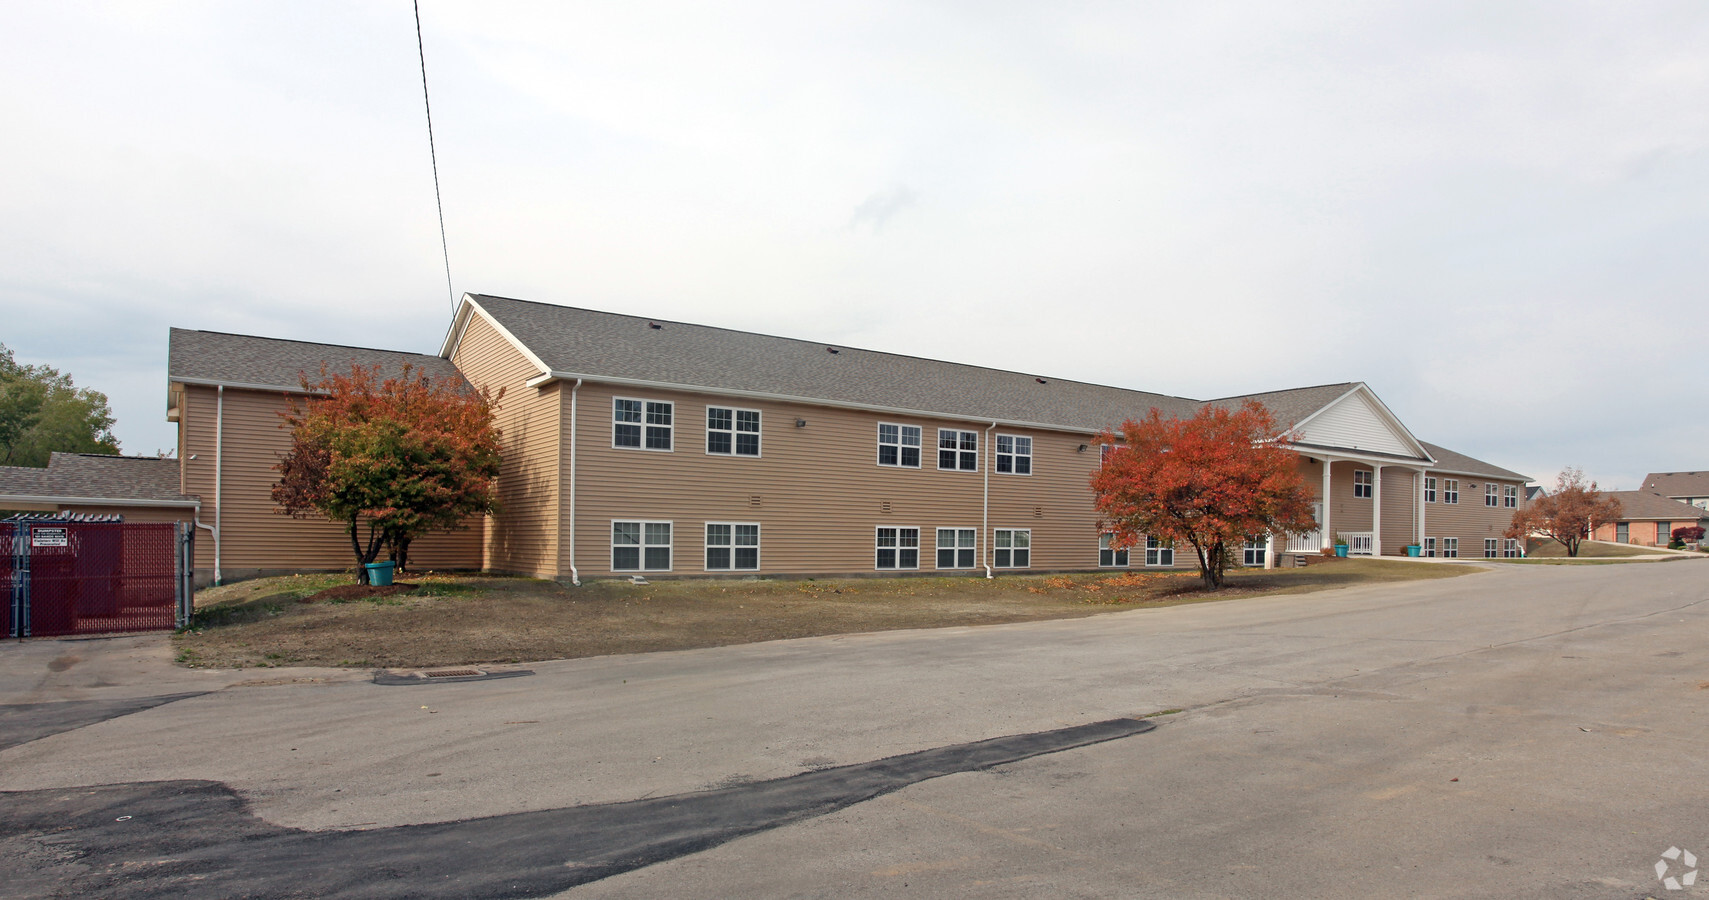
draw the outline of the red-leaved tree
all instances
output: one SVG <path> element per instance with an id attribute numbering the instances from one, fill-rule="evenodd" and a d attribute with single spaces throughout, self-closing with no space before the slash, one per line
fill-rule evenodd
<path id="1" fill-rule="evenodd" d="M 1221 587 L 1229 560 L 1250 534 L 1305 534 L 1315 529 L 1311 491 L 1299 470 L 1297 458 L 1266 407 L 1251 400 L 1236 410 L 1206 406 L 1189 419 L 1164 418 L 1155 407 L 1144 420 L 1124 422 L 1120 429 L 1103 432 L 1096 440 L 1114 446 L 1091 481 L 1102 528 L 1112 533 L 1113 545 L 1129 549 L 1148 537 L 1190 545 L 1195 551 L 1203 584 L 1210 589 Z"/>
<path id="2" fill-rule="evenodd" d="M 1508 538 L 1524 540 L 1534 534 L 1544 535 L 1563 545 L 1569 557 L 1576 557 L 1581 542 L 1589 537 L 1599 525 L 1617 521 L 1623 514 L 1623 507 L 1618 499 L 1604 495 L 1593 480 L 1586 486 L 1581 470 L 1567 467 L 1559 474 L 1554 492 L 1539 497 L 1513 515 L 1510 525 L 1503 535 Z"/>
<path id="3" fill-rule="evenodd" d="M 302 519 L 318 514 L 345 524 L 357 563 L 358 583 L 367 582 L 366 566 L 388 545 L 400 570 L 406 566 L 410 542 L 425 533 L 463 528 L 469 516 L 496 511 L 495 479 L 500 467 L 499 433 L 492 421 L 498 397 L 473 388 L 460 378 L 436 380 L 406 364 L 399 376 L 381 379 L 378 368 L 353 367 L 349 374 L 329 374 L 323 367 L 319 381 L 301 378 L 306 397 L 293 400 L 281 417 L 292 430 L 292 447 L 274 468 L 281 474 L 271 493 L 278 512 Z"/>

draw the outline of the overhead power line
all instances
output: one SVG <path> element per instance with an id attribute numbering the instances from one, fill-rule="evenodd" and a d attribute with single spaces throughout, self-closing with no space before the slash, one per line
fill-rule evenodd
<path id="1" fill-rule="evenodd" d="M 457 301 L 452 281 L 443 211 L 443 204 L 439 181 L 431 118 L 431 108 L 428 91 L 427 76 L 418 0 L 411 0 L 414 10 L 418 44 L 418 55 L 420 62 L 430 150 L 437 208 L 441 235 L 448 294 L 454 311 Z"/>

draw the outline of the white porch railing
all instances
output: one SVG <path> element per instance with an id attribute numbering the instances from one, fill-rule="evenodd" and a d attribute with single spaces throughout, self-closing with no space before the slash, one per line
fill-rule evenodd
<path id="1" fill-rule="evenodd" d="M 1348 542 L 1348 556 L 1363 555 L 1374 555 L 1373 549 L 1374 547 L 1373 532 L 1342 532 L 1337 535 Z"/>
<path id="2" fill-rule="evenodd" d="M 1285 552 L 1291 554 L 1318 554 L 1322 548 L 1321 532 L 1314 531 L 1303 535 L 1290 535 L 1287 542 Z"/>

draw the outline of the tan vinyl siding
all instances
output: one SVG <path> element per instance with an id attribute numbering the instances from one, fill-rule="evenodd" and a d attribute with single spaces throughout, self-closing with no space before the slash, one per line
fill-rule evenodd
<path id="1" fill-rule="evenodd" d="M 703 575 L 706 522 L 760 522 L 760 573 L 873 573 L 875 531 L 880 525 L 920 528 L 920 572 L 933 572 L 936 527 L 981 528 L 984 471 L 994 457 L 987 430 L 967 424 L 784 403 L 724 402 L 707 395 L 586 384 L 581 388 L 577 443 L 576 562 L 583 576 L 611 575 L 611 523 L 615 521 L 672 521 L 672 575 Z M 991 473 L 991 525 L 978 537 L 981 562 L 988 558 L 992 529 L 1025 528 L 1033 530 L 1031 569 L 1095 567 L 1096 533 L 1088 480 L 1096 451 L 1076 452 L 1089 438 L 1001 429 L 1034 438 L 1034 476 Z M 673 403 L 673 450 L 665 452 L 613 447 L 613 399 L 618 397 Z M 709 404 L 761 410 L 761 457 L 720 456 L 706 453 L 706 423 Z M 877 434 L 880 421 L 922 427 L 922 465 L 918 470 L 877 466 Z M 979 472 L 941 471 L 936 468 L 936 439 L 939 426 L 979 432 Z"/>
<path id="2" fill-rule="evenodd" d="M 289 448 L 289 430 L 280 427 L 279 413 L 287 404 L 283 394 L 226 388 L 224 395 L 223 451 L 216 452 L 217 388 L 192 385 L 186 387 L 180 424 L 184 491 L 202 500 L 202 523 L 215 524 L 215 475 L 218 452 L 223 452 L 221 503 L 221 570 L 239 572 L 246 570 L 287 571 L 342 570 L 354 566 L 354 556 L 345 527 L 322 518 L 296 519 L 275 513 L 270 491 L 278 476 L 272 467 Z M 479 568 L 480 526 L 468 530 L 426 536 L 411 543 L 410 563 L 417 568 Z M 205 531 L 198 534 L 196 546 L 197 569 L 211 569 L 214 563 L 214 539 Z"/>
<path id="3" fill-rule="evenodd" d="M 560 432 L 560 394 L 568 390 L 555 382 L 543 388 L 528 387 L 525 382 L 542 373 L 482 316 L 472 318 L 453 356 L 453 361 L 470 381 L 496 392 L 503 389 L 495 418 L 502 435 L 503 461 L 498 483 L 500 512 L 488 521 L 483 563 L 489 570 L 548 578 L 559 576 Z"/>
<path id="4" fill-rule="evenodd" d="M 1437 502 L 1426 504 L 1426 535 L 1434 538 L 1458 537 L 1460 558 L 1479 558 L 1483 556 L 1483 541 L 1489 538 L 1501 539 L 1516 510 L 1502 506 L 1487 507 L 1484 500 L 1485 485 L 1492 483 L 1503 486 L 1514 485 L 1523 499 L 1524 487 L 1523 482 L 1498 480 L 1475 475 L 1457 475 L 1432 472 L 1438 483 Z M 1450 478 L 1459 482 L 1460 503 L 1455 504 L 1442 503 L 1442 483 Z"/>

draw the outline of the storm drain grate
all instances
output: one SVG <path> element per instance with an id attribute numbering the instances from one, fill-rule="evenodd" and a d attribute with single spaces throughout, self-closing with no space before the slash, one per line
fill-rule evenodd
<path id="1" fill-rule="evenodd" d="M 464 677 L 484 675 L 484 672 L 474 669 L 446 669 L 444 670 L 435 670 L 422 672 L 424 678 L 433 678 Z"/>

